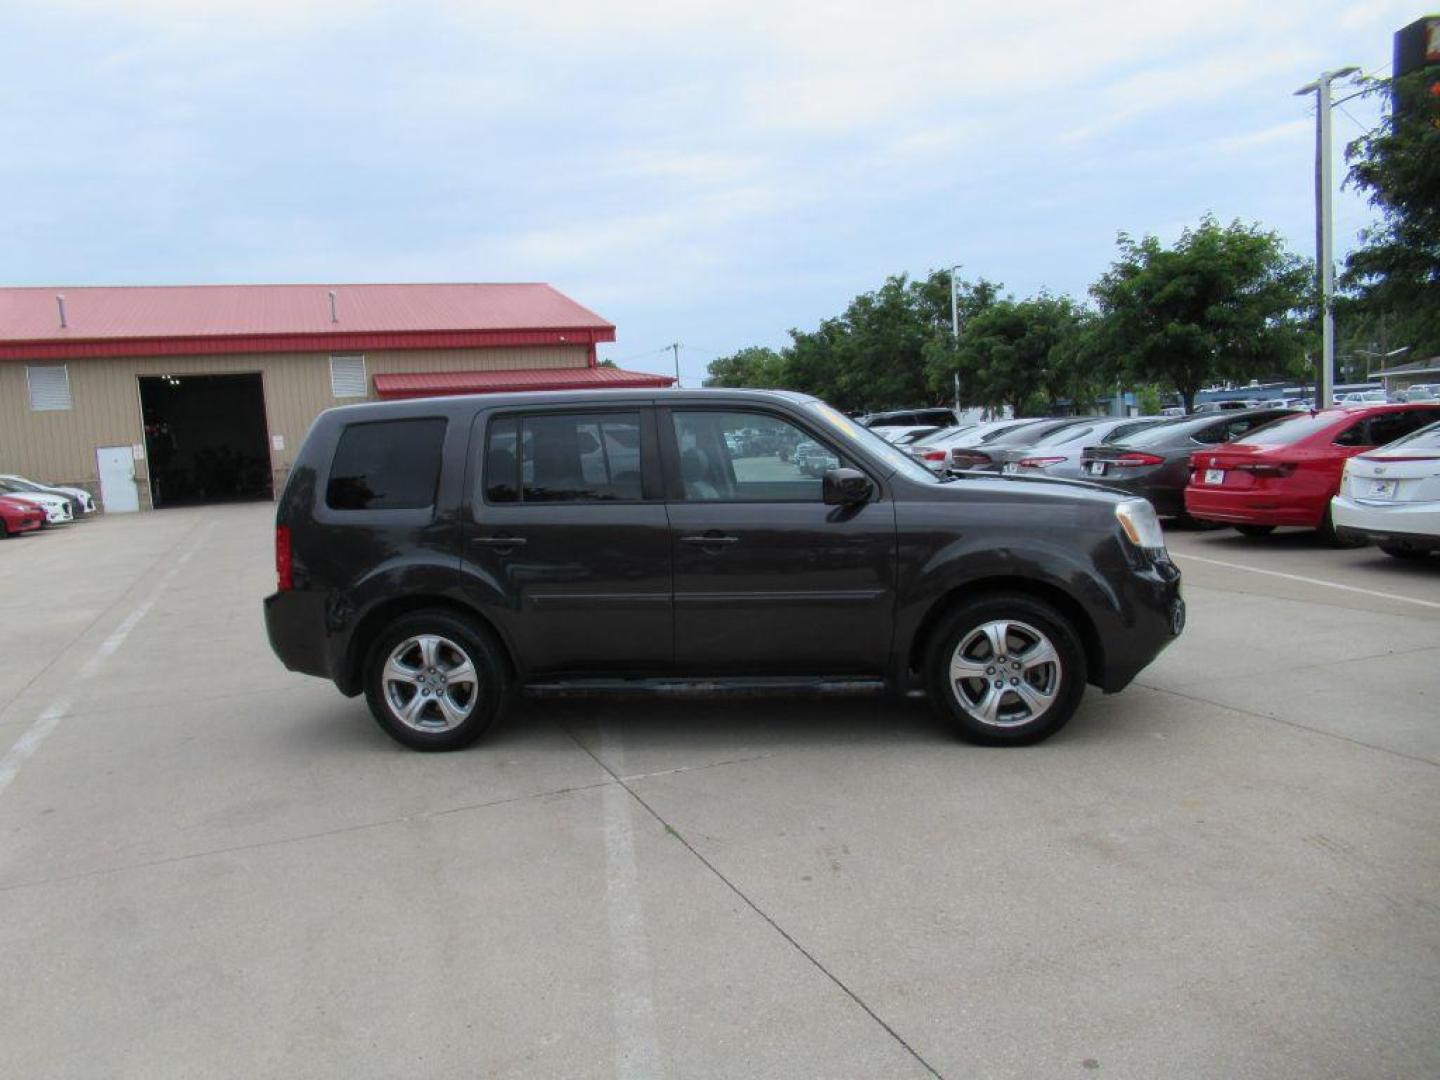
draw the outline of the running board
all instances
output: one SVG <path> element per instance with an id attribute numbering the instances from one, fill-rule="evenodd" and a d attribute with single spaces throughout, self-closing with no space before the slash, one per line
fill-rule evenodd
<path id="1" fill-rule="evenodd" d="M 602 695 L 638 696 L 755 697 L 805 695 L 842 696 L 865 696 L 882 695 L 888 692 L 890 686 L 884 679 L 864 678 L 737 677 L 733 678 L 577 679 L 527 683 L 524 687 L 525 695 L 540 697 L 572 697 Z"/>

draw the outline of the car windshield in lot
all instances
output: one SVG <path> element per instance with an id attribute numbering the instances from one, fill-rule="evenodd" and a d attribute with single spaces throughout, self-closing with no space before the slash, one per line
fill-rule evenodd
<path id="1" fill-rule="evenodd" d="M 811 400 L 805 404 L 835 432 L 848 441 L 858 444 L 871 455 L 881 459 L 908 478 L 920 482 L 938 483 L 943 479 L 916 461 L 909 455 L 870 430 L 860 425 L 824 402 Z"/>

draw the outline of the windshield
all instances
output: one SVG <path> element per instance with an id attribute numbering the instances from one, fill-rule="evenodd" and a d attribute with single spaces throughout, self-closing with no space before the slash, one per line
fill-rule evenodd
<path id="1" fill-rule="evenodd" d="M 805 403 L 831 429 L 848 441 L 860 445 L 872 456 L 880 459 L 910 479 L 922 482 L 940 482 L 941 478 L 907 454 L 868 429 L 859 425 L 824 402 L 813 400 Z"/>

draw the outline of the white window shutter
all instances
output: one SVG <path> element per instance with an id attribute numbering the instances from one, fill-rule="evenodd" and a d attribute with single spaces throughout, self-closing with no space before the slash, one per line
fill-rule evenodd
<path id="1" fill-rule="evenodd" d="M 66 364 L 52 365 L 27 365 L 27 380 L 31 411 L 55 411 L 72 409 L 72 401 Z"/>
<path id="2" fill-rule="evenodd" d="M 347 355 L 333 354 L 330 357 L 330 370 L 333 396 L 337 398 L 368 397 L 368 391 L 365 367 L 365 358 L 363 354 L 351 354 Z"/>

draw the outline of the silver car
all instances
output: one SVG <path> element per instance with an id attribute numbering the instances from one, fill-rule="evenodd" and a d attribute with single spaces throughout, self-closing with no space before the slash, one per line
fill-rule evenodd
<path id="1" fill-rule="evenodd" d="M 1099 419 L 1054 431 L 1030 446 L 1008 449 L 1003 456 L 1001 472 L 1012 475 L 1055 477 L 1077 479 L 1082 477 L 1081 460 L 1083 449 L 1088 446 L 1120 441 L 1143 428 L 1171 421 L 1172 417 L 1152 416 Z"/>

